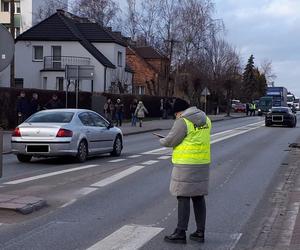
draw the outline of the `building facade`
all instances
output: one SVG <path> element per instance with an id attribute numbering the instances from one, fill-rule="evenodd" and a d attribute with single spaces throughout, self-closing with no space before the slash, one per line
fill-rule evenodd
<path id="1" fill-rule="evenodd" d="M 92 92 L 131 93 L 132 85 L 132 71 L 126 66 L 126 43 L 114 36 L 114 33 L 102 27 L 95 23 L 90 22 L 86 19 L 82 19 L 65 11 L 59 10 L 55 14 L 23 33 L 16 39 L 15 52 L 15 71 L 16 87 L 55 90 L 65 91 L 69 83 L 72 91 L 72 81 L 67 83 L 66 76 L 66 66 L 92 66 L 94 71 L 92 80 L 79 80 L 79 90 Z"/>

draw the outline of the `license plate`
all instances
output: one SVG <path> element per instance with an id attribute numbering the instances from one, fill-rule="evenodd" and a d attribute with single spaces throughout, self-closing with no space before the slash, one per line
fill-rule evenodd
<path id="1" fill-rule="evenodd" d="M 27 145 L 27 152 L 30 153 L 48 153 L 49 151 L 49 145 Z"/>
<path id="2" fill-rule="evenodd" d="M 272 121 L 275 122 L 283 122 L 283 116 L 281 115 L 273 115 L 272 117 Z"/>

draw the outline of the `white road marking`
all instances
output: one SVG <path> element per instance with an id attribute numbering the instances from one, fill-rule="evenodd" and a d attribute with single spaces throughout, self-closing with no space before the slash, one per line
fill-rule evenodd
<path id="1" fill-rule="evenodd" d="M 128 158 L 137 158 L 143 156 L 141 155 L 130 155 L 132 156 L 128 156 Z"/>
<path id="2" fill-rule="evenodd" d="M 86 250 L 102 250 L 106 249 L 115 250 L 136 250 L 140 248 L 157 235 L 164 229 L 162 228 L 145 226 L 131 225 L 126 225 L 121 228 L 112 234 L 97 243 Z"/>
<path id="3" fill-rule="evenodd" d="M 90 187 L 85 187 L 83 188 L 82 188 L 77 191 L 76 192 L 77 195 L 83 196 L 85 195 L 90 194 L 90 193 L 95 191 L 99 189 Z"/>
<path id="4" fill-rule="evenodd" d="M 158 153 L 158 152 L 163 150 L 167 150 L 169 148 L 163 147 L 156 149 L 142 153 L 143 154 L 154 154 Z"/>
<path id="5" fill-rule="evenodd" d="M 89 186 L 94 187 L 103 187 L 113 183 L 121 179 L 138 171 L 144 168 L 146 166 L 134 166 L 130 168 L 118 173 L 114 175 L 104 179 Z"/>
<path id="6" fill-rule="evenodd" d="M 234 249 L 240 239 L 242 235 L 242 233 L 235 233 L 237 234 L 232 234 L 231 237 L 234 241 L 231 245 L 229 249 L 232 250 Z"/>
<path id="7" fill-rule="evenodd" d="M 160 161 L 154 160 L 150 160 L 142 163 L 140 164 L 147 165 L 152 165 Z"/>
<path id="8" fill-rule="evenodd" d="M 73 199 L 68 202 L 62 205 L 61 208 L 64 208 L 76 202 L 77 200 L 78 199 Z"/>
<path id="9" fill-rule="evenodd" d="M 125 159 L 118 159 L 109 161 L 107 162 L 114 163 L 121 162 L 127 160 Z"/>
<path id="10" fill-rule="evenodd" d="M 171 158 L 171 156 L 169 155 L 164 155 L 166 156 L 162 156 L 156 159 L 162 160 L 165 160 Z"/>
<path id="11" fill-rule="evenodd" d="M 35 180 L 41 179 L 45 178 L 62 174 L 72 172 L 78 171 L 91 168 L 97 167 L 100 165 L 86 165 L 88 166 L 83 166 L 69 169 L 53 172 L 45 174 L 34 176 L 26 178 L 16 180 L 7 182 L 3 184 L 9 185 L 11 185 L 18 184 L 28 182 Z"/>

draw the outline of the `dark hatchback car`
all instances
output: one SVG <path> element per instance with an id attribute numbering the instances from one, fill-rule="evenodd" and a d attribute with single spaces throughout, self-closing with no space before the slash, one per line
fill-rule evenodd
<path id="1" fill-rule="evenodd" d="M 295 113 L 288 107 L 273 107 L 271 110 L 271 112 L 267 113 L 265 117 L 265 124 L 266 126 L 277 125 L 283 125 L 291 127 L 296 127 L 297 122 L 297 118 Z"/>

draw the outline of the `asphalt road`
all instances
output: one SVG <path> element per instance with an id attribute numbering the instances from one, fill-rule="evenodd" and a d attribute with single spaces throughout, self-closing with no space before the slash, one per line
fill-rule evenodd
<path id="1" fill-rule="evenodd" d="M 129 136 L 125 137 L 125 148 L 121 157 L 115 158 L 104 156 L 90 159 L 84 164 L 69 163 L 69 159 L 50 159 L 46 160 L 36 159 L 30 164 L 18 163 L 13 155 L 4 155 L 4 176 L 0 181 L 0 194 L 32 195 L 45 198 L 49 204 L 46 208 L 26 216 L 8 211 L 0 211 L 0 249 L 65 249 L 135 249 L 139 247 L 146 249 L 233 249 L 241 236 L 245 227 L 287 154 L 288 145 L 295 141 L 300 131 L 300 125 L 296 128 L 273 127 L 269 128 L 263 126 L 262 117 L 250 117 L 213 123 L 212 140 L 212 158 L 209 195 L 207 199 L 207 222 L 206 243 L 201 245 L 190 241 L 186 246 L 175 246 L 163 242 L 164 235 L 171 233 L 176 225 L 177 210 L 175 197 L 171 196 L 168 190 L 171 170 L 170 151 L 161 148 L 157 139 L 150 133 Z M 195 227 L 192 215 L 189 232 L 194 231 Z"/>

